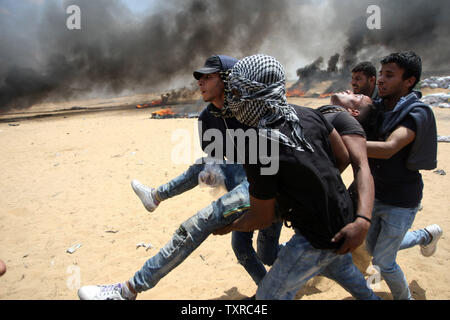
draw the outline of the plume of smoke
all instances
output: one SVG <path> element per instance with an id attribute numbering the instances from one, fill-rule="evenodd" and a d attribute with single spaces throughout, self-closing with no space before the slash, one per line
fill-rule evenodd
<path id="1" fill-rule="evenodd" d="M 4 0 L 0 5 L 0 112 L 13 108 L 24 108 L 47 99 L 69 99 L 90 93 L 119 94 L 123 92 L 138 92 L 164 86 L 179 80 L 180 75 L 187 75 L 190 82 L 192 70 L 203 64 L 205 58 L 213 54 L 227 54 L 238 58 L 260 52 L 276 56 L 285 66 L 335 54 L 329 58 L 327 69 L 322 72 L 314 63 L 311 67 L 314 74 L 333 80 L 331 75 L 344 74 L 358 61 L 373 61 L 377 67 L 381 57 L 392 51 L 415 50 L 422 58 L 425 70 L 450 70 L 450 39 L 447 35 L 450 21 L 447 17 L 450 5 L 449 0 L 435 0 L 426 2 L 418 0 L 300 0 L 296 1 L 282 0 L 160 0 L 153 10 L 137 17 L 119 0 L 47 0 L 39 2 Z M 65 8 L 72 4 L 79 5 L 82 13 L 81 30 L 67 30 Z M 378 5 L 381 10 L 381 30 L 369 30 L 366 25 L 367 14 L 366 10 L 369 5 Z M 14 3 L 14 9 L 3 6 L 6 2 Z M 41 3 L 31 7 L 29 3 Z"/>
<path id="2" fill-rule="evenodd" d="M 422 58 L 424 74 L 443 74 L 450 71 L 450 38 L 447 33 L 450 28 L 450 20 L 447 16 L 450 9 L 450 2 L 445 0 L 439 0 L 428 2 L 417 0 L 352 0 L 334 1 L 330 0 L 326 2 L 334 15 L 325 30 L 331 34 L 335 34 L 335 30 L 342 30 L 346 34 L 339 50 L 342 54 L 339 59 L 337 54 L 330 58 L 327 70 L 319 70 L 315 67 L 312 75 L 302 71 L 314 68 L 314 63 L 298 70 L 299 79 L 295 85 L 311 87 L 316 81 L 321 81 L 325 78 L 334 82 L 324 91 L 329 92 L 345 89 L 350 80 L 350 71 L 359 61 L 371 61 L 378 69 L 381 58 L 389 53 L 407 50 L 412 50 L 419 54 Z M 381 29 L 369 29 L 366 22 L 368 17 L 367 8 L 371 5 L 377 5 L 380 9 Z M 340 68 L 336 65 L 339 60 Z M 327 52 L 320 52 L 321 55 Z"/>
<path id="3" fill-rule="evenodd" d="M 329 60 L 328 61 L 328 65 L 327 72 L 331 73 L 334 72 L 338 72 L 338 67 L 337 65 L 339 61 L 340 56 L 337 52 L 335 55 L 331 56 Z"/>
<path id="4" fill-rule="evenodd" d="M 23 108 L 47 99 L 67 99 L 94 90 L 117 94 L 125 90 L 145 90 L 166 84 L 181 74 L 191 75 L 193 70 L 202 65 L 206 57 L 215 54 L 227 54 L 237 56 L 253 54 L 258 51 L 263 42 L 287 22 L 283 17 L 288 9 L 287 0 L 244 1 L 234 0 L 165 0 L 143 19 L 138 19 L 118 0 L 74 0 L 61 2 L 54 0 L 47 0 L 41 4 L 39 10 L 19 10 L 16 17 L 0 19 L 2 42 L 0 49 L 0 110 L 4 111 L 11 107 Z M 82 15 L 81 30 L 67 30 L 65 8 L 72 4 L 79 5 Z M 12 46 L 3 45 L 4 41 L 16 44 Z M 16 59 L 19 50 L 22 57 Z"/>
<path id="5" fill-rule="evenodd" d="M 376 61 L 377 65 L 382 57 L 380 54 L 385 54 L 407 50 L 412 50 L 421 55 L 424 63 L 424 68 L 449 71 L 450 41 L 448 34 L 450 23 L 448 16 L 450 8 L 450 2 L 445 0 L 438 0 L 426 2 L 418 0 L 398 0 L 394 1 L 382 0 L 348 0 L 333 3 L 338 16 L 344 14 L 353 18 L 347 32 L 347 41 L 344 46 L 343 61 L 343 68 L 349 68 L 359 61 L 364 60 Z M 366 20 L 368 16 L 365 11 L 369 5 L 377 5 L 381 11 L 381 29 L 370 30 L 366 25 Z M 382 53 L 377 49 L 383 48 Z"/>

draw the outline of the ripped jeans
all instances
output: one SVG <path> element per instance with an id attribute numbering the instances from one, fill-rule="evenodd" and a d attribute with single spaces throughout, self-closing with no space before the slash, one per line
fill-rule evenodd
<path id="1" fill-rule="evenodd" d="M 246 212 L 250 208 L 248 185 L 243 167 L 236 164 L 225 164 L 220 166 L 225 177 L 225 185 L 229 192 L 218 199 L 181 224 L 169 242 L 154 256 L 147 260 L 141 269 L 128 281 L 138 293 L 152 288 L 166 275 L 180 264 L 214 231 L 229 224 Z M 204 164 L 195 164 L 178 177 L 161 186 L 157 190 L 160 197 L 164 200 L 182 193 L 193 188 L 198 185 L 198 174 L 204 169 Z M 252 267 L 248 269 L 246 263 L 244 266 L 251 276 L 255 279 L 252 273 L 255 267 L 261 273 L 264 266 L 255 253 L 247 260 Z M 251 241 L 250 243 L 244 241 L 237 245 L 238 251 L 254 252 Z M 257 243 L 261 247 L 257 253 L 264 252 L 263 243 Z M 278 245 L 278 236 L 273 241 Z M 236 243 L 233 247 L 235 251 Z M 272 248 L 271 243 L 267 242 Z M 249 236 L 253 235 L 252 231 Z"/>
<path id="2" fill-rule="evenodd" d="M 138 293 L 152 288 L 166 275 L 180 264 L 214 231 L 231 223 L 249 209 L 248 182 L 244 181 L 235 188 L 218 199 L 181 224 L 169 242 L 154 256 L 146 261 L 142 268 L 139 270 L 129 282 Z"/>

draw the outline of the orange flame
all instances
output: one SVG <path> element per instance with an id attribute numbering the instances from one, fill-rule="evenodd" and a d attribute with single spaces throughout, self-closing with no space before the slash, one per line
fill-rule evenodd
<path id="1" fill-rule="evenodd" d="M 136 105 L 137 108 L 142 109 L 140 108 L 145 108 L 154 106 L 163 104 L 163 102 L 160 98 L 159 100 L 153 100 L 152 102 L 145 104 L 139 105 L 141 104 Z"/>
<path id="2" fill-rule="evenodd" d="M 160 116 L 169 115 L 174 115 L 175 113 L 169 108 L 165 109 L 162 109 L 158 111 L 152 113 L 152 116 L 156 116 L 156 115 Z"/>
<path id="3" fill-rule="evenodd" d="M 318 97 L 323 98 L 329 97 L 333 95 L 333 93 L 322 93 L 324 94 L 319 94 L 321 95 Z"/>
<path id="4" fill-rule="evenodd" d="M 305 94 L 305 92 L 297 88 L 293 89 L 289 89 L 286 94 L 287 97 L 303 97 Z"/>

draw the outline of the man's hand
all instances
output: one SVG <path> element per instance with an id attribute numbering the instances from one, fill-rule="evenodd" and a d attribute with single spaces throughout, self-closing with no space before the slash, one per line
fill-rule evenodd
<path id="1" fill-rule="evenodd" d="M 341 246 L 336 252 L 338 254 L 345 254 L 353 251 L 363 243 L 370 226 L 369 222 L 361 218 L 357 218 L 353 223 L 348 224 L 343 228 L 335 235 L 331 241 L 334 243 L 338 242 L 342 239 L 345 239 L 343 244 Z"/>

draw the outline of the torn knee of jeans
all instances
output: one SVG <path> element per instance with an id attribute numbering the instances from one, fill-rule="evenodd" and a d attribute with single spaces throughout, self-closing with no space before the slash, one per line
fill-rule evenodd
<path id="1" fill-rule="evenodd" d="M 187 231 L 183 225 L 180 225 L 180 226 L 176 231 L 175 233 L 183 240 L 187 238 L 188 234 L 188 232 Z"/>

